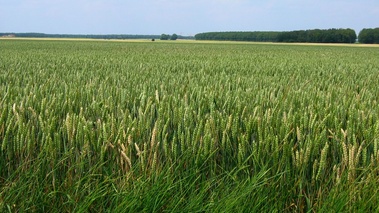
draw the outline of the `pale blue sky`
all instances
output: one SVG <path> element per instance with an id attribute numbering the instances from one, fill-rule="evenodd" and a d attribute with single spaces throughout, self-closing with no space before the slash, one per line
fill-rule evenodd
<path id="1" fill-rule="evenodd" d="M 379 0 L 236 0 L 128 0 L 0 0 L 0 32 L 32 32 L 70 34 L 160 34 L 165 33 L 170 34 L 175 33 L 183 35 L 193 35 L 200 32 L 217 31 L 277 31 L 307 29 L 350 28 L 355 29 L 357 33 L 363 28 L 370 28 L 379 27 Z"/>

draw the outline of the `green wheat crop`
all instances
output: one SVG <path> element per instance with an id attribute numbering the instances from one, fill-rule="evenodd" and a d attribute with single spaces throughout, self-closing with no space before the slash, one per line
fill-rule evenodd
<path id="1" fill-rule="evenodd" d="M 283 45 L 238 43 L 153 42 L 61 41 L 0 40 L 0 209 L 4 212 L 164 212 L 259 212 L 378 211 L 379 195 L 377 188 L 379 181 L 379 51 L 376 47 Z"/>

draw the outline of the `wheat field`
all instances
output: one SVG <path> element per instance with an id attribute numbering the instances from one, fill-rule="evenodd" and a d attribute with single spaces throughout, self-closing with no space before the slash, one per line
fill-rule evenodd
<path id="1" fill-rule="evenodd" d="M 127 42 L 56 40 L 0 40 L 0 208 L 2 212 L 259 212 L 332 212 L 378 211 L 379 193 L 377 186 L 379 182 L 379 49 L 375 47 L 256 44 L 252 43 L 160 42 Z"/>

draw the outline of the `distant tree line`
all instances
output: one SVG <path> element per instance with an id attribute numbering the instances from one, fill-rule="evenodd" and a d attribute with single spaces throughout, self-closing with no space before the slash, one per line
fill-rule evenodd
<path id="1" fill-rule="evenodd" d="M 277 41 L 277 38 L 280 33 L 281 32 L 271 32 L 255 31 L 253 32 L 209 32 L 196 34 L 195 37 L 196 40 L 211 40 L 232 41 L 247 41 L 266 42 L 273 42 Z"/>
<path id="2" fill-rule="evenodd" d="M 159 35 L 141 35 L 119 34 L 107 34 L 103 35 L 95 34 L 56 34 L 34 33 L 0 33 L 0 37 L 7 36 L 39 38 L 80 38 L 103 39 L 156 39 L 167 40 L 186 39 L 207 40 L 241 41 L 270 42 L 297 42 L 320 43 L 352 43 L 356 42 L 357 36 L 354 30 L 350 29 L 329 29 L 325 30 L 317 29 L 311 30 L 303 30 L 282 32 L 268 31 L 238 32 L 209 32 L 196 34 L 195 36 L 183 36 L 174 34 L 172 35 L 165 34 Z M 358 41 L 361 43 L 374 44 L 374 43 L 379 44 L 379 28 L 375 28 L 373 29 L 363 29 L 358 36 Z"/>
<path id="3" fill-rule="evenodd" d="M 316 29 L 312 30 L 302 30 L 296 31 L 284 32 L 280 34 L 279 35 L 277 39 L 278 42 L 295 42 L 318 43 L 355 43 L 357 38 L 355 31 L 351 29 L 329 29 L 325 30 Z"/>
<path id="4" fill-rule="evenodd" d="M 103 35 L 89 34 L 55 34 L 35 33 L 0 33 L 0 37 L 2 36 L 13 35 L 16 37 L 20 37 L 41 38 L 81 38 L 102 39 L 160 39 L 161 35 L 138 35 L 118 34 L 107 34 Z M 182 36 L 174 34 L 178 37 L 176 38 L 185 39 L 193 39 L 193 37 L 191 36 Z"/>
<path id="5" fill-rule="evenodd" d="M 374 28 L 376 29 L 364 29 L 361 31 L 360 32 L 358 38 L 360 43 L 373 44 L 379 44 L 379 28 Z"/>
<path id="6" fill-rule="evenodd" d="M 258 31 L 252 32 L 214 32 L 200 33 L 195 35 L 195 40 L 213 40 L 236 41 L 245 41 L 268 42 L 296 42 L 329 43 L 354 43 L 357 37 L 355 31 L 351 29 L 330 29 L 324 30 L 317 29 L 313 30 L 304 30 L 284 32 L 262 32 Z"/>

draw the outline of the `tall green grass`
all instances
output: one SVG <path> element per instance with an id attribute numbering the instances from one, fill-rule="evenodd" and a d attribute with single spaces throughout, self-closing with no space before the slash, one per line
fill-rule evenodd
<path id="1" fill-rule="evenodd" d="M 5 212 L 45 211 L 75 212 L 98 211 L 121 212 L 195 212 L 266 211 L 270 212 L 357 211 L 378 211 L 379 194 L 377 189 L 379 169 L 379 95 L 379 53 L 377 48 L 243 44 L 165 43 L 139 43 L 1 40 L 0 68 L 0 209 Z"/>

